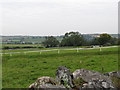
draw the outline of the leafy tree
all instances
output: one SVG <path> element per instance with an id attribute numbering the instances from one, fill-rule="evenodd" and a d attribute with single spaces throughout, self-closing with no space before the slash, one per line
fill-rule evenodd
<path id="1" fill-rule="evenodd" d="M 118 39 L 116 38 L 111 38 L 110 43 L 113 45 L 117 45 L 118 43 Z"/>
<path id="2" fill-rule="evenodd" d="M 120 45 L 120 38 L 118 38 L 118 42 L 117 40 L 118 45 Z"/>
<path id="3" fill-rule="evenodd" d="M 99 35 L 101 36 L 98 38 L 98 40 L 100 45 L 103 45 L 111 42 L 109 41 L 113 38 L 108 34 L 104 33 Z"/>
<path id="4" fill-rule="evenodd" d="M 84 40 L 83 41 L 83 36 L 78 32 L 68 32 L 70 33 L 65 33 L 65 34 L 62 41 L 61 42 L 61 46 L 81 46 Z"/>
<path id="5" fill-rule="evenodd" d="M 99 45 L 100 43 L 99 42 L 99 38 L 97 37 L 95 38 L 91 41 L 91 45 Z"/>
<path id="6" fill-rule="evenodd" d="M 45 37 L 46 40 L 42 42 L 45 47 L 55 47 L 60 44 L 59 43 L 59 42 L 55 37 L 51 36 L 47 36 L 49 37 Z"/>

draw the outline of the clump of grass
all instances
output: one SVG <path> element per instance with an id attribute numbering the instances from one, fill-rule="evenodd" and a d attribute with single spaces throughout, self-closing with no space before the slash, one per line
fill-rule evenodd
<path id="1" fill-rule="evenodd" d="M 116 88 L 120 88 L 120 78 L 112 76 L 111 79 L 113 84 Z"/>
<path id="2" fill-rule="evenodd" d="M 83 79 L 79 77 L 79 78 L 73 80 L 74 86 L 75 88 L 76 86 L 76 88 L 81 86 L 85 83 L 86 83 Z"/>
<path id="3" fill-rule="evenodd" d="M 45 61 L 43 61 L 43 63 L 48 63 Z"/>
<path id="4" fill-rule="evenodd" d="M 91 60 L 91 62 L 95 62 L 95 60 Z"/>

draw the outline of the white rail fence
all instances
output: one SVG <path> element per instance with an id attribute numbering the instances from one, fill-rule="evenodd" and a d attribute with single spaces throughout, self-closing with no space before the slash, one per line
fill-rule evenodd
<path id="1" fill-rule="evenodd" d="M 102 51 L 102 48 L 108 48 L 119 47 L 117 46 L 113 46 L 105 47 L 101 47 L 95 46 L 97 47 L 89 48 L 79 48 L 65 49 L 56 49 L 44 50 L 30 51 L 18 52 L 14 52 L 4 53 L 0 53 L 1 57 L 3 54 L 10 54 L 8 55 L 13 56 L 13 54 L 22 53 L 24 53 L 26 56 L 27 53 L 40 52 L 38 53 L 42 54 L 42 52 L 54 51 L 58 51 L 57 52 L 59 55 L 60 51 L 65 50 L 76 50 L 76 52 L 80 52 L 78 51 L 80 50 L 84 49 L 82 50 L 91 49 L 100 49 L 98 50 Z"/>

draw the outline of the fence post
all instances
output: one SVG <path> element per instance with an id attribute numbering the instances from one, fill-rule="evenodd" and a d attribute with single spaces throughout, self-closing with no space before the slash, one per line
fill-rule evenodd
<path id="1" fill-rule="evenodd" d="M 79 49 L 77 47 L 77 52 L 79 52 Z"/>
<path id="2" fill-rule="evenodd" d="M 82 61 L 80 61 L 80 64 L 82 64 Z"/>
<path id="3" fill-rule="evenodd" d="M 10 56 L 12 56 L 12 53 L 10 53 Z"/>
<path id="4" fill-rule="evenodd" d="M 100 51 L 102 51 L 101 47 L 100 46 Z"/>
<path id="5" fill-rule="evenodd" d="M 26 52 L 23 53 L 26 55 Z"/>
<path id="6" fill-rule="evenodd" d="M 58 53 L 59 55 L 60 51 L 58 48 Z"/>
<path id="7" fill-rule="evenodd" d="M 41 52 L 40 50 L 40 54 L 41 56 Z"/>

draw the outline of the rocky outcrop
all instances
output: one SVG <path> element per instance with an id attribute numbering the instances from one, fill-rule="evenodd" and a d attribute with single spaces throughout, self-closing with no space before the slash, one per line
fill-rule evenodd
<path id="1" fill-rule="evenodd" d="M 88 70 L 82 69 L 81 69 L 74 71 L 73 74 L 74 79 L 81 78 L 86 82 L 89 84 L 85 85 L 85 87 L 90 88 L 94 88 L 92 87 L 97 88 L 114 88 L 113 84 L 112 86 L 112 82 L 110 78 L 110 77 L 104 75 L 98 72 Z"/>
<path id="2" fill-rule="evenodd" d="M 41 77 L 36 80 L 36 82 L 35 82 L 28 87 L 33 90 L 34 90 L 42 88 L 51 89 L 53 88 L 58 89 L 65 89 L 65 90 L 69 88 L 70 89 L 80 89 L 78 90 L 89 88 L 93 88 L 97 90 L 99 88 L 105 89 L 104 88 L 110 89 L 113 88 L 119 88 L 120 84 L 120 83 L 115 83 L 120 81 L 120 71 L 115 72 L 111 72 L 103 74 L 99 72 L 83 69 L 79 69 L 75 71 L 72 74 L 68 68 L 61 66 L 60 68 L 59 66 L 56 72 L 56 79 L 54 79 L 50 77 Z"/>
<path id="3" fill-rule="evenodd" d="M 66 88 L 62 85 L 59 85 L 53 78 L 49 77 L 41 77 L 37 79 L 36 82 L 35 82 L 29 86 L 30 89 L 35 90 L 39 89 L 42 88 L 40 89 L 45 88 Z"/>
<path id="4" fill-rule="evenodd" d="M 104 74 L 104 75 L 114 77 L 120 78 L 120 71 L 112 71 L 114 72 L 109 72 Z"/>
<path id="5" fill-rule="evenodd" d="M 72 77 L 72 73 L 70 73 L 70 70 L 65 67 L 62 66 L 57 68 L 59 69 L 56 71 L 56 79 L 59 83 L 60 84 L 64 85 L 66 88 L 72 88 L 73 86 Z"/>

